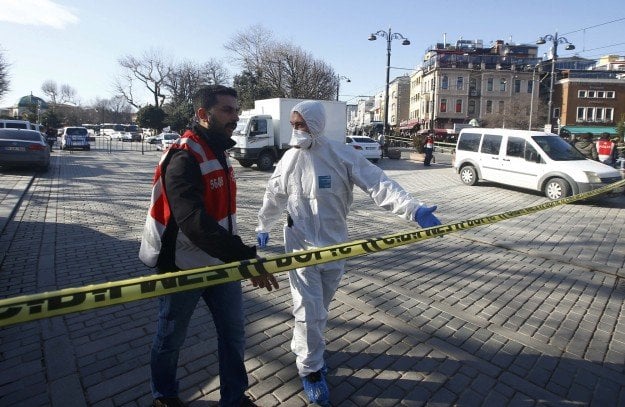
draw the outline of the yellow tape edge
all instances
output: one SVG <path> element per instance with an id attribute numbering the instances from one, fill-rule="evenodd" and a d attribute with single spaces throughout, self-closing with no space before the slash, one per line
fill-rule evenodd
<path id="1" fill-rule="evenodd" d="M 340 260 L 381 251 L 463 230 L 494 223 L 607 193 L 614 189 L 625 185 L 625 179 L 595 190 L 529 207 L 480 218 L 423 229 L 410 230 L 386 236 L 363 240 L 358 240 L 336 245 L 292 253 L 164 274 L 158 274 L 115 281 L 9 298 L 0 300 L 0 327 L 56 316 L 110 306 L 195 289 L 241 280 L 267 273 L 276 274 L 297 268 Z"/>

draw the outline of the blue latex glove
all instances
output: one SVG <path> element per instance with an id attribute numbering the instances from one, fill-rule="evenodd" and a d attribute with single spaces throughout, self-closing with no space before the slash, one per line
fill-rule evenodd
<path id="1" fill-rule="evenodd" d="M 266 247 L 269 240 L 269 233 L 263 232 L 261 232 L 257 234 L 257 242 L 259 247 L 262 248 Z"/>
<path id="2" fill-rule="evenodd" d="M 419 207 L 415 214 L 415 220 L 421 227 L 426 228 L 433 227 L 441 224 L 440 220 L 432 213 L 437 209 L 437 206 L 435 205 L 430 207 L 424 206 Z"/>

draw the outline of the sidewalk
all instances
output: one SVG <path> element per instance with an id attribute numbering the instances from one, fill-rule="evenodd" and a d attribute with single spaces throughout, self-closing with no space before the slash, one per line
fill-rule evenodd
<path id="1" fill-rule="evenodd" d="M 598 204 L 566 205 L 498 223 L 348 260 L 344 277 L 332 305 L 327 330 L 327 354 L 332 404 L 341 407 L 384 406 L 625 405 L 625 287 L 624 272 L 625 196 Z M 57 155 L 51 172 L 36 178 L 3 236 L 13 234 L 0 269 L 0 298 L 152 274 L 136 257 L 154 168 L 159 156 L 128 151 L 115 153 L 116 165 L 111 165 L 111 155 L 96 151 Z M 156 299 L 152 299 L 0 328 L 0 406 L 148 406 L 150 402 L 148 357 L 156 318 Z M 292 324 L 291 301 L 286 275 L 280 274 L 280 290 L 269 293 L 244 285 L 247 344 L 246 359 L 251 395 L 260 406 L 306 406 L 290 346 Z M 426 204 L 437 204 L 440 218 L 447 223 L 485 216 L 546 202 L 542 195 L 484 183 L 472 188 L 462 184 L 448 164 L 438 163 L 428 167 L 408 159 L 382 160 L 378 164 L 394 179 Z M 201 303 L 196 309 L 180 359 L 181 397 L 193 407 L 211 407 L 219 399 L 215 335 L 209 311 Z M 357 189 L 349 218 L 350 239 L 356 240 L 413 230 L 415 226 L 372 205 L 367 195 Z M 269 174 L 237 166 L 239 235 L 249 244 L 253 244 L 257 213 Z M 264 256 L 282 253 L 281 229 L 276 226 Z M 2 186 L 5 197 L 16 188 Z"/>

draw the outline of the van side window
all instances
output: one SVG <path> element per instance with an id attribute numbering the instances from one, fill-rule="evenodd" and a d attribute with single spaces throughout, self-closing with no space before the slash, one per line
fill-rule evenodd
<path id="1" fill-rule="evenodd" d="M 482 153 L 489 154 L 498 155 L 500 148 L 502 140 L 502 136 L 496 135 L 490 135 L 486 134 L 485 136 L 484 134 L 481 150 Z"/>
<path id="2" fill-rule="evenodd" d="M 525 142 L 522 138 L 514 137 L 509 137 L 507 142 L 506 151 L 506 156 L 513 157 L 524 158 Z"/>
<path id="3" fill-rule="evenodd" d="M 536 149 L 531 145 L 530 144 L 526 144 L 525 155 L 525 160 L 530 162 L 539 163 L 542 161 L 540 156 Z"/>
<path id="4" fill-rule="evenodd" d="M 457 149 L 467 151 L 476 152 L 478 151 L 481 137 L 481 134 L 473 133 L 462 133 L 462 134 L 458 143 Z"/>

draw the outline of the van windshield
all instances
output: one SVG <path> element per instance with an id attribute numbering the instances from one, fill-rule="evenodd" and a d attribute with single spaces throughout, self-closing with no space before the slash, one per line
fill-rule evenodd
<path id="1" fill-rule="evenodd" d="M 244 134 L 249 119 L 245 118 L 240 118 L 237 124 L 237 126 L 235 130 L 234 131 L 235 134 Z"/>
<path id="2" fill-rule="evenodd" d="M 570 144 L 559 137 L 549 136 L 532 136 L 532 138 L 551 159 L 555 161 L 572 161 L 583 160 L 585 159 L 584 155 L 577 150 Z"/>

